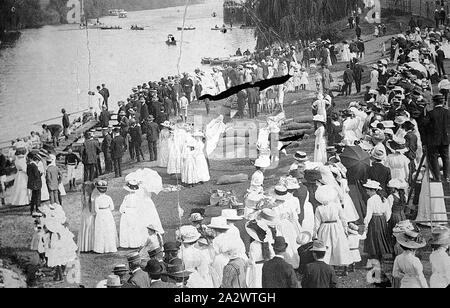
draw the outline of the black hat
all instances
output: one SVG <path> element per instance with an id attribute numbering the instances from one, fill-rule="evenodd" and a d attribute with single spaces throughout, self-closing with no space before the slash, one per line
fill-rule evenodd
<path id="1" fill-rule="evenodd" d="M 287 244 L 284 237 L 277 236 L 276 238 L 275 236 L 274 243 L 272 245 L 274 249 L 274 250 L 281 251 L 285 250 L 288 246 L 288 242 Z"/>
<path id="2" fill-rule="evenodd" d="M 162 252 L 162 249 L 159 247 L 153 250 L 149 251 L 148 250 L 148 254 L 150 258 L 151 258 Z"/>
<path id="3" fill-rule="evenodd" d="M 180 278 L 184 278 L 189 276 L 192 272 L 185 269 L 185 265 L 181 259 L 174 259 L 167 267 L 167 275 L 171 277 Z"/>
<path id="4" fill-rule="evenodd" d="M 165 252 L 169 252 L 178 251 L 179 249 L 179 245 L 175 242 L 167 242 L 163 245 L 164 251 Z"/>
<path id="5" fill-rule="evenodd" d="M 165 271 L 164 267 L 161 262 L 160 262 L 156 260 L 149 260 L 146 265 L 145 270 L 149 275 L 159 275 L 165 273 Z"/>

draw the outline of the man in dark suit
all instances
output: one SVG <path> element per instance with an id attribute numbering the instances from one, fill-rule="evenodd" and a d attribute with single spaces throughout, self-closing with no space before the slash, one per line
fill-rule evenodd
<path id="1" fill-rule="evenodd" d="M 275 254 L 274 258 L 264 263 L 262 270 L 262 288 L 298 288 L 298 283 L 295 272 L 292 266 L 285 261 L 282 255 L 285 252 L 288 245 L 283 237 L 276 237 L 274 241 L 273 247 Z"/>
<path id="2" fill-rule="evenodd" d="M 98 161 L 99 154 L 101 153 L 101 149 L 98 140 L 93 139 L 93 134 L 90 132 L 86 132 L 85 136 L 86 140 L 83 145 L 81 151 L 81 156 L 83 161 L 84 167 L 84 181 L 93 181 L 96 176 L 96 172 Z"/>
<path id="3" fill-rule="evenodd" d="M 110 128 L 103 128 L 103 132 L 102 151 L 104 156 L 105 166 L 105 173 L 109 173 L 113 170 L 112 166 L 111 149 L 112 138 L 110 130 Z"/>
<path id="4" fill-rule="evenodd" d="M 100 91 L 99 89 L 99 93 L 103 96 L 104 100 L 104 104 L 106 107 L 107 110 L 108 108 L 108 100 L 110 96 L 109 90 L 107 89 L 105 84 L 102 84 L 102 87 Z"/>
<path id="5" fill-rule="evenodd" d="M 379 182 L 382 189 L 382 194 L 387 198 L 388 190 L 388 184 L 391 179 L 391 173 L 390 169 L 382 164 L 382 161 L 386 159 L 386 152 L 380 148 L 377 148 L 372 151 L 371 156 L 372 164 L 368 170 L 368 179 L 370 179 Z"/>
<path id="6" fill-rule="evenodd" d="M 364 72 L 364 70 L 360 64 L 359 64 L 357 59 L 355 59 L 355 63 L 353 69 L 353 73 L 355 84 L 357 94 L 358 93 L 362 92 L 361 91 L 362 73 Z"/>
<path id="7" fill-rule="evenodd" d="M 41 194 L 42 182 L 41 177 L 42 175 L 38 168 L 39 157 L 36 155 L 31 155 L 31 162 L 27 166 L 27 173 L 28 179 L 27 188 L 32 192 L 31 196 L 30 207 L 30 213 L 32 214 L 39 209 L 41 201 Z"/>
<path id="8" fill-rule="evenodd" d="M 151 283 L 150 288 L 176 288 L 176 284 L 168 282 L 164 282 L 160 279 L 162 275 L 165 271 L 164 267 L 161 262 L 152 259 L 147 262 L 147 264 L 145 270 L 148 274 L 151 279 Z"/>
<path id="9" fill-rule="evenodd" d="M 157 154 L 157 143 L 159 139 L 160 129 L 159 130 L 159 125 L 154 122 L 154 118 L 151 114 L 147 119 L 146 128 L 146 136 L 148 144 L 150 157 L 150 161 L 156 161 L 158 157 Z"/>
<path id="10" fill-rule="evenodd" d="M 444 108 L 444 97 L 442 94 L 438 94 L 433 97 L 434 109 L 427 113 L 426 108 L 424 122 L 426 133 L 429 137 L 426 143 L 427 145 L 427 154 L 433 176 L 437 182 L 441 179 L 438 161 L 439 156 L 442 158 L 443 166 L 444 181 L 449 181 L 449 148 L 450 140 L 449 135 L 450 115 L 450 111 Z"/>
<path id="11" fill-rule="evenodd" d="M 139 288 L 150 288 L 151 282 L 148 274 L 142 270 L 140 266 L 141 262 L 141 258 L 138 252 L 133 252 L 135 253 L 130 254 L 127 259 L 128 259 L 130 272 L 130 278 L 128 279 L 128 283 L 135 286 Z"/>
<path id="12" fill-rule="evenodd" d="M 248 88 L 247 91 L 248 101 L 249 111 L 249 115 L 251 119 L 257 117 L 257 108 L 259 101 L 259 90 L 256 88 Z"/>
<path id="13" fill-rule="evenodd" d="M 439 47 L 441 46 L 436 46 L 436 64 L 439 76 L 440 79 L 443 75 L 447 75 L 446 74 L 444 66 L 445 55 L 444 51 Z"/>
<path id="14" fill-rule="evenodd" d="M 332 267 L 324 262 L 323 261 L 327 248 L 323 242 L 319 240 L 313 242 L 313 247 L 311 248 L 315 261 L 312 263 L 306 265 L 305 275 L 304 275 L 301 283 L 303 288 L 336 288 L 337 283 L 337 279 L 334 271 Z"/>
<path id="15" fill-rule="evenodd" d="M 116 179 L 117 177 L 122 177 L 121 166 L 122 158 L 126 149 L 126 145 L 124 137 L 120 134 L 120 129 L 115 127 L 114 132 L 114 137 L 111 142 L 110 148 L 112 161 L 113 161 L 113 165 Z"/>
<path id="16" fill-rule="evenodd" d="M 341 94 L 342 96 L 346 95 L 351 95 L 351 90 L 352 84 L 354 80 L 353 72 L 350 68 L 350 64 L 347 64 L 347 67 L 345 71 L 344 72 L 343 79 L 344 85 L 342 88 Z"/>
<path id="17" fill-rule="evenodd" d="M 130 152 L 130 153 L 134 153 L 136 156 L 137 162 L 141 162 L 141 155 L 144 161 L 144 157 L 141 146 L 142 142 L 142 133 L 141 126 L 133 119 L 131 119 L 130 124 L 131 124 L 129 132 L 131 138 L 131 142 L 130 147 L 134 147 L 134 152 Z M 134 155 L 130 155 L 132 160 L 133 158 L 134 160 Z"/>

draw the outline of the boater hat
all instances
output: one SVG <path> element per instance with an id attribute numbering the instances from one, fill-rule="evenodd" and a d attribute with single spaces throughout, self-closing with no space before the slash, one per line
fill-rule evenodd
<path id="1" fill-rule="evenodd" d="M 107 278 L 106 286 L 112 288 L 118 288 L 122 287 L 122 284 L 120 280 L 120 277 L 116 275 L 109 275 Z"/>
<path id="2" fill-rule="evenodd" d="M 211 219 L 211 223 L 206 227 L 208 227 L 212 229 L 228 230 L 230 227 L 227 223 L 227 221 L 225 217 L 212 217 Z"/>
<path id="3" fill-rule="evenodd" d="M 128 271 L 128 269 L 126 265 L 124 264 L 119 264 L 114 267 L 113 272 L 115 274 L 127 273 Z"/>
<path id="4" fill-rule="evenodd" d="M 158 247 L 150 251 L 148 251 L 148 253 L 149 257 L 151 258 L 162 252 L 162 251 L 161 247 Z"/>
<path id="5" fill-rule="evenodd" d="M 422 248 L 426 246 L 426 242 L 420 234 L 420 233 L 413 231 L 405 231 L 407 232 L 400 233 L 395 235 L 395 236 L 397 240 L 398 244 L 404 247 L 412 249 L 417 249 Z"/>
<path id="6" fill-rule="evenodd" d="M 257 219 L 269 226 L 275 226 L 278 222 L 278 217 L 276 213 L 273 209 L 268 208 L 264 208 L 260 213 Z"/>
<path id="7" fill-rule="evenodd" d="M 327 247 L 323 241 L 319 240 L 314 240 L 313 243 L 313 247 L 309 250 L 312 251 L 325 252 L 327 251 Z"/>
<path id="8" fill-rule="evenodd" d="M 184 243 L 193 243 L 197 241 L 201 236 L 201 235 L 195 227 L 191 225 L 181 226 L 179 233 L 180 233 L 181 241 Z"/>
<path id="9" fill-rule="evenodd" d="M 141 258 L 138 252 L 134 252 L 130 254 L 127 257 L 128 262 L 131 263 L 137 263 L 141 261 Z"/>
<path id="10" fill-rule="evenodd" d="M 124 186 L 124 188 L 125 190 L 130 192 L 134 192 L 138 191 L 140 187 L 139 188 L 139 183 L 135 180 L 131 180 L 129 181 L 128 181 L 126 186 Z"/>
<path id="11" fill-rule="evenodd" d="M 289 197 L 287 188 L 283 185 L 276 185 L 274 189 L 273 195 L 272 195 L 276 200 L 283 201 L 287 200 Z"/>
<path id="12" fill-rule="evenodd" d="M 375 181 L 369 179 L 367 182 L 368 183 L 363 184 L 363 187 L 374 190 L 382 190 L 382 189 L 379 182 Z"/>
<path id="13" fill-rule="evenodd" d="M 308 159 L 307 155 L 306 153 L 301 151 L 297 151 L 294 155 L 294 159 L 298 161 L 307 161 Z"/>
<path id="14" fill-rule="evenodd" d="M 388 141 L 386 145 L 391 151 L 395 153 L 395 152 L 404 153 L 408 152 L 408 150 L 406 147 L 406 140 L 403 138 L 401 138 L 394 136 L 392 140 Z"/>

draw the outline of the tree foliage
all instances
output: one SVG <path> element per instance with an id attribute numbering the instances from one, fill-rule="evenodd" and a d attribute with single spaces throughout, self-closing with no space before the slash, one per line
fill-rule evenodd
<path id="1" fill-rule="evenodd" d="M 291 41 L 301 39 L 314 39 L 321 36 L 330 36 L 337 35 L 337 29 L 330 28 L 330 24 L 347 16 L 354 10 L 361 1 L 359 0 L 254 0 L 254 20 L 257 26 L 256 35 L 258 39 L 258 46 L 263 47 L 278 41 L 280 42 Z"/>

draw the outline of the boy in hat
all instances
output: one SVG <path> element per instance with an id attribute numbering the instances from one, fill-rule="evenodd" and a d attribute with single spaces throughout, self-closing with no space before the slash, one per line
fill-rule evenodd
<path id="1" fill-rule="evenodd" d="M 59 169 L 56 165 L 56 156 L 52 154 L 50 154 L 48 162 L 49 162 L 49 164 L 46 171 L 46 181 L 49 193 L 50 199 L 50 203 L 53 204 L 57 203 L 60 204 L 58 195 L 59 191 L 59 185 L 61 184 L 62 180 L 62 175 Z"/>
<path id="2" fill-rule="evenodd" d="M 275 237 L 273 245 L 272 244 L 275 255 L 274 258 L 270 260 L 265 262 L 262 269 L 262 288 L 298 288 L 298 283 L 296 275 L 294 270 L 292 266 L 285 261 L 283 254 L 285 252 L 288 245 L 283 237 Z"/>
<path id="3" fill-rule="evenodd" d="M 130 271 L 130 277 L 127 282 L 139 288 L 149 288 L 150 286 L 150 279 L 147 273 L 144 272 L 141 268 L 141 259 L 138 252 L 134 252 L 128 256 L 128 260 Z"/>
<path id="4" fill-rule="evenodd" d="M 324 242 L 318 240 L 314 240 L 312 250 L 315 261 L 307 265 L 306 266 L 305 274 L 301 282 L 302 288 L 336 288 L 337 283 L 337 279 L 334 270 L 330 265 L 326 264 L 323 260 L 325 256 L 327 249 Z"/>

